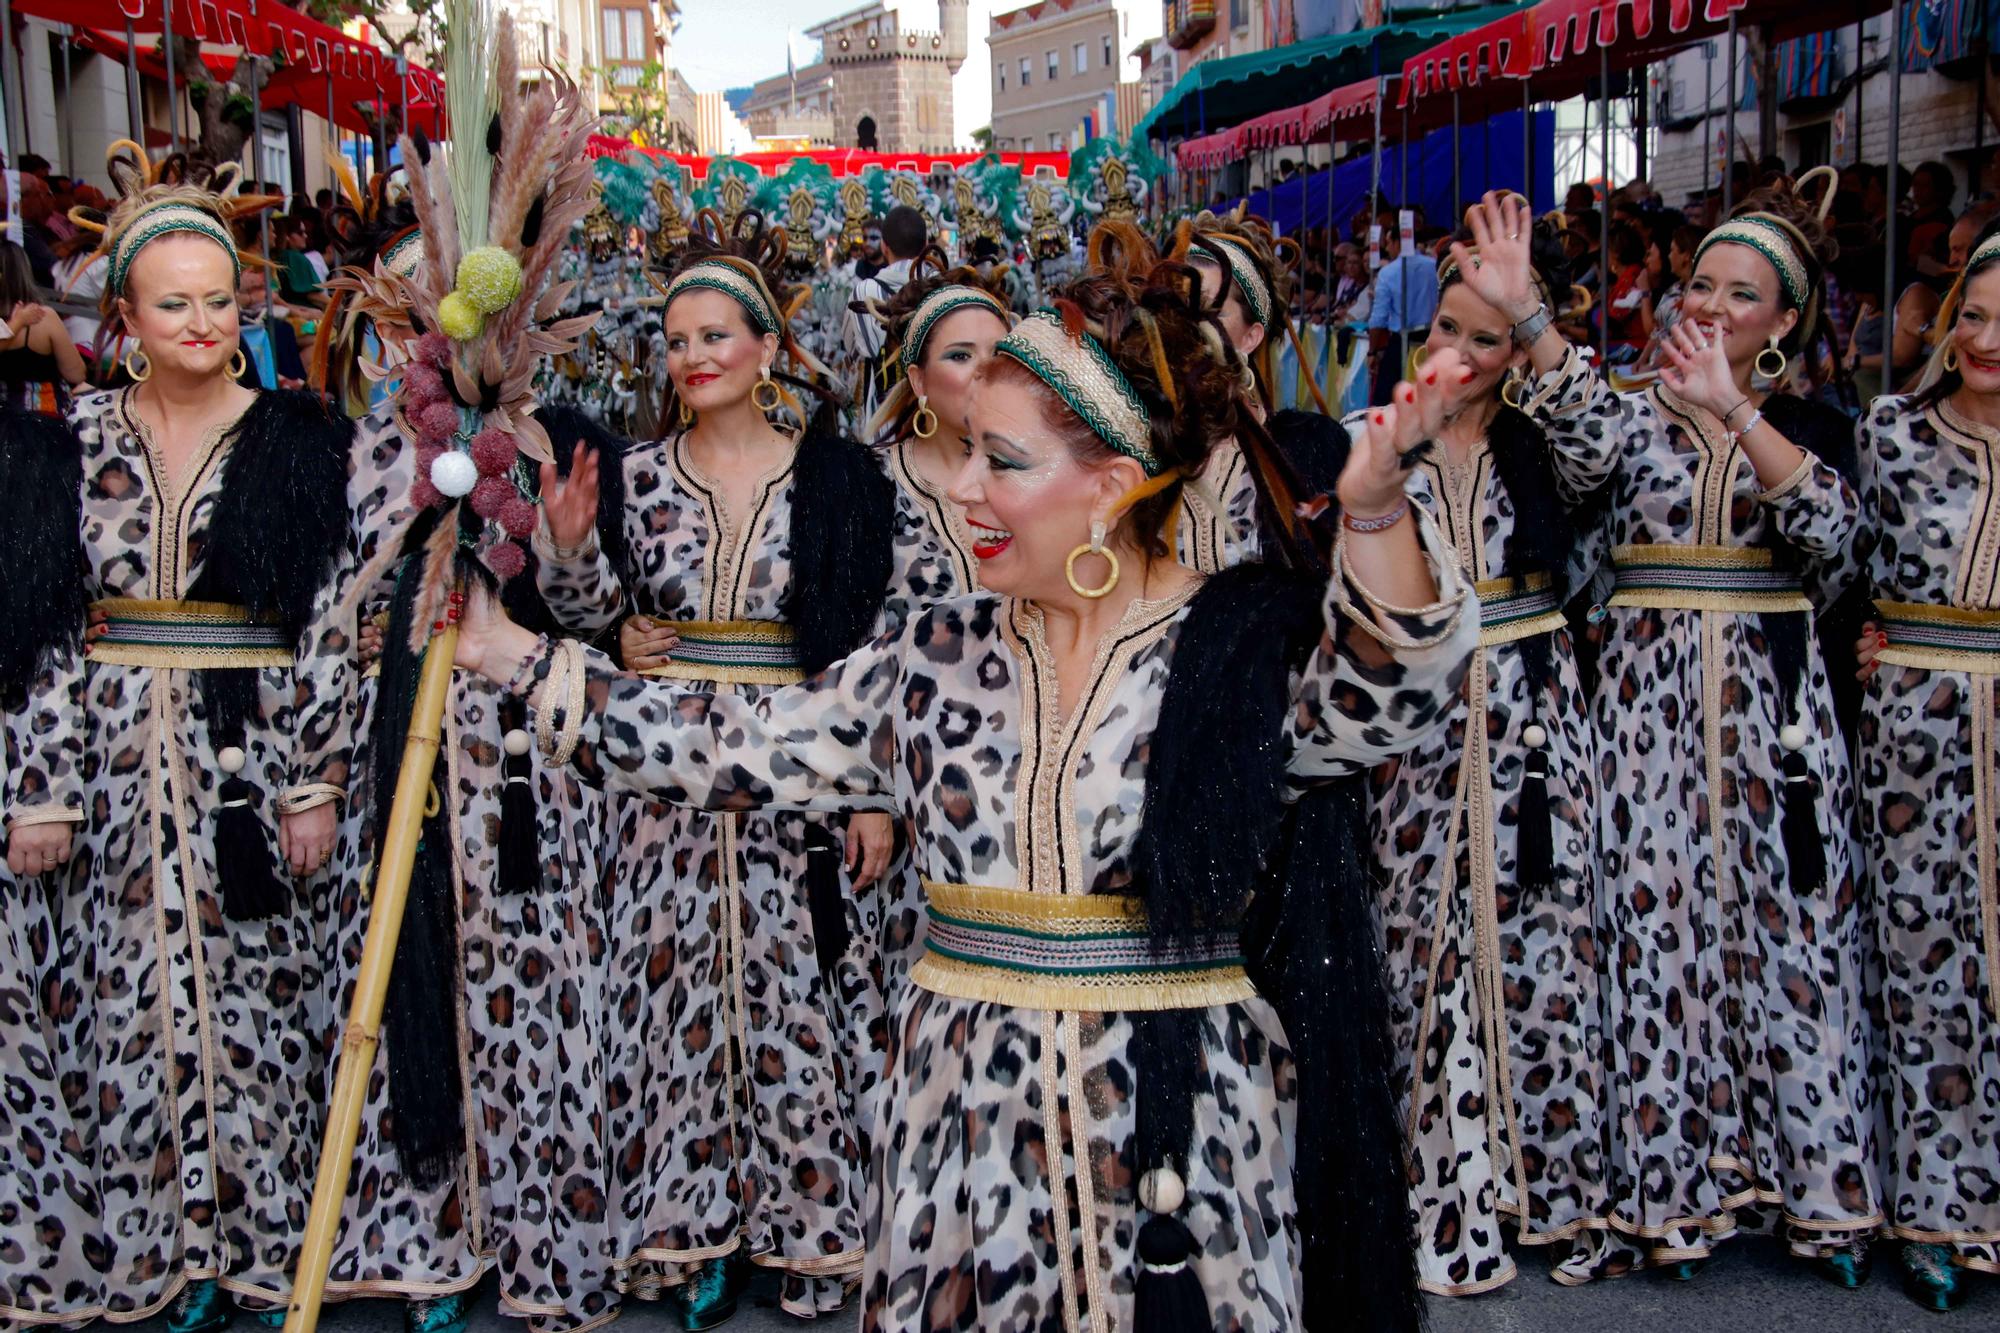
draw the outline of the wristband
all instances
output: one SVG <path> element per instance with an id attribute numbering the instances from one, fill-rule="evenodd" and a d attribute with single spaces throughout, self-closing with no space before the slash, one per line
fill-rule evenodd
<path id="1" fill-rule="evenodd" d="M 1518 345 L 1526 346 L 1534 342 L 1554 321 L 1553 315 L 1545 304 L 1539 306 L 1535 312 L 1527 318 L 1513 325 L 1513 335 Z"/>
<path id="2" fill-rule="evenodd" d="M 1377 533 L 1391 528 L 1409 513 L 1410 503 L 1406 498 L 1394 509 L 1383 515 L 1361 518 L 1342 512 L 1342 523 L 1348 530 L 1363 534 Z"/>

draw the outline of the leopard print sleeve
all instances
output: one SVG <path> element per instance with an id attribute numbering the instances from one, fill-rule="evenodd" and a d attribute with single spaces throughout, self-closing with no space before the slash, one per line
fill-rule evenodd
<path id="1" fill-rule="evenodd" d="M 903 636 L 884 634 L 810 680 L 747 699 L 735 693 L 688 693 L 668 681 L 625 675 L 605 655 L 587 649 L 586 719 L 575 765 L 585 779 L 630 790 L 660 802 L 717 811 L 775 809 L 838 812 L 894 808 L 896 802 L 894 705 L 900 694 Z M 553 707 L 537 693 L 528 729 L 535 735 L 542 707 Z"/>
<path id="2" fill-rule="evenodd" d="M 1457 692 L 1479 634 L 1478 606 L 1453 554 L 1427 513 L 1417 511 L 1420 541 L 1439 590 L 1438 600 L 1424 607 L 1402 608 L 1383 603 L 1347 572 L 1343 546 L 1337 546 L 1325 606 L 1326 630 L 1294 687 L 1294 705 L 1288 726 L 1289 770 L 1295 783 L 1327 780 L 1375 765 L 1416 746 L 1438 723 Z"/>
<path id="3" fill-rule="evenodd" d="M 1534 379 L 1523 409 L 1547 433 L 1558 489 L 1567 503 L 1577 504 L 1604 487 L 1613 477 L 1630 422 L 1631 405 L 1585 362 L 1575 346 L 1570 346 L 1560 366 Z"/>
<path id="4" fill-rule="evenodd" d="M 1862 518 L 1862 502 L 1854 487 L 1831 466 L 1808 454 L 1790 477 L 1758 496 L 1779 532 L 1812 563 L 1811 582 L 1816 590 L 1815 600 L 1830 601 L 1852 583 L 1866 559 L 1872 544 Z"/>

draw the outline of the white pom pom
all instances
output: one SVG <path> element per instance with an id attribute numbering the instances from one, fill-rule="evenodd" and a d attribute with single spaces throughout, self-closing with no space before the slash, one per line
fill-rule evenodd
<path id="1" fill-rule="evenodd" d="M 1149 1211 L 1160 1215 L 1170 1214 L 1178 1210 L 1185 1198 L 1185 1184 L 1172 1168 L 1161 1167 L 1145 1172 L 1139 1184 L 1139 1202 Z"/>
<path id="2" fill-rule="evenodd" d="M 1523 744 L 1529 748 L 1538 750 L 1546 746 L 1548 739 L 1547 731 L 1542 725 L 1532 723 L 1523 728 L 1522 739 Z"/>
<path id="3" fill-rule="evenodd" d="M 232 777 L 242 771 L 247 761 L 247 756 L 242 748 L 233 745 L 222 748 L 217 755 L 217 763 L 222 772 Z"/>
<path id="4" fill-rule="evenodd" d="M 469 454 L 455 450 L 447 450 L 434 459 L 430 469 L 430 482 L 440 493 L 450 498 L 461 498 L 471 493 L 479 481 L 478 467 Z"/>
<path id="5" fill-rule="evenodd" d="M 531 739 L 528 732 L 518 727 L 507 731 L 503 739 L 504 750 L 509 756 L 518 757 L 528 754 L 531 747 Z"/>
<path id="6" fill-rule="evenodd" d="M 1788 752 L 1797 752 L 1805 748 L 1808 742 L 1808 735 L 1805 729 L 1796 722 L 1782 727 L 1779 736 L 1779 741 L 1782 748 Z"/>

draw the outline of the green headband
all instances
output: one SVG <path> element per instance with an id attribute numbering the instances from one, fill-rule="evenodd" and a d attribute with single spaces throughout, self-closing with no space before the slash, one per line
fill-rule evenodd
<path id="1" fill-rule="evenodd" d="M 715 261 L 704 261 L 692 265 L 674 278 L 666 290 L 665 298 L 667 306 L 688 289 L 701 288 L 722 292 L 735 300 L 742 306 L 754 330 L 761 334 L 776 334 L 783 330 L 775 309 L 760 283 L 754 282 L 733 266 Z"/>
<path id="2" fill-rule="evenodd" d="M 954 284 L 941 287 L 921 302 L 910 323 L 900 351 L 900 358 L 906 373 L 919 361 L 926 341 L 934 325 L 946 315 L 958 309 L 974 306 L 989 309 L 1004 320 L 1006 316 L 998 301 L 988 293 L 972 287 Z"/>
<path id="3" fill-rule="evenodd" d="M 1239 240 L 1222 233 L 1206 233 L 1191 243 L 1191 249 L 1212 259 L 1227 271 L 1241 293 L 1255 323 L 1262 326 L 1270 325 L 1273 305 L 1272 294 L 1258 270 L 1250 253 Z"/>
<path id="4" fill-rule="evenodd" d="M 107 276 L 109 288 L 114 295 L 122 294 L 133 262 L 142 248 L 152 241 L 173 233 L 189 233 L 205 236 L 220 245 L 231 260 L 234 275 L 240 278 L 241 260 L 230 232 L 216 216 L 200 206 L 181 200 L 169 200 L 141 211 L 119 238 L 113 250 Z"/>
<path id="5" fill-rule="evenodd" d="M 1969 258 L 1964 270 L 1969 273 L 1972 269 L 1989 260 L 2000 257 L 2000 233 L 1996 233 L 1977 246 Z"/>
<path id="6" fill-rule="evenodd" d="M 1150 419 L 1134 388 L 1097 341 L 1087 333 L 1072 339 L 1057 311 L 1044 309 L 1026 318 L 996 345 L 995 351 L 1017 360 L 1051 389 L 1110 447 L 1140 463 L 1149 477 L 1159 475 L 1162 466 L 1150 446 Z"/>
<path id="7" fill-rule="evenodd" d="M 1711 230 L 1698 246 L 1695 255 L 1696 262 L 1715 244 L 1730 243 L 1743 245 L 1757 252 L 1773 266 L 1779 278 L 1782 292 L 1791 309 L 1805 311 L 1810 295 L 1810 281 L 1807 267 L 1787 226 L 1766 214 L 1751 213 L 1731 220 Z"/>

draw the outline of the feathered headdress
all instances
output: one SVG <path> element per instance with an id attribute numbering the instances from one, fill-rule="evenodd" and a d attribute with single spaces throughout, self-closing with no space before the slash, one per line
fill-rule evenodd
<path id="1" fill-rule="evenodd" d="M 211 168 L 177 152 L 153 162 L 139 143 L 122 139 L 113 141 L 107 149 L 106 165 L 119 197 L 102 219 L 91 209 L 76 206 L 68 215 L 73 224 L 100 237 L 91 259 L 99 255 L 111 256 L 114 270 L 121 267 L 117 253 L 141 215 L 184 201 L 218 216 L 226 226 L 284 202 L 280 196 L 239 195 L 241 169 L 234 162 Z M 273 267 L 256 252 L 233 245 L 229 244 L 238 263 Z M 107 311 L 118 294 L 107 281 L 104 298 Z M 77 268 L 79 276 L 88 263 Z"/>
<path id="2" fill-rule="evenodd" d="M 420 132 L 400 140 L 411 200 L 423 238 L 424 260 L 407 273 L 379 257 L 371 274 L 347 270 L 333 286 L 353 291 L 353 310 L 374 320 L 386 356 L 376 375 L 402 374 L 398 406 L 417 439 L 416 508 L 439 512 L 413 617 L 413 650 L 421 651 L 459 577 L 458 555 L 473 557 L 503 583 L 526 566 L 520 542 L 531 534 L 537 518 L 530 486 L 532 465 L 554 459 L 549 437 L 535 418 L 534 380 L 547 358 L 570 352 L 597 314 L 555 319 L 573 283 L 550 281 L 570 228 L 592 205 L 592 160 L 583 149 L 597 122 L 576 85 L 550 69 L 524 90 L 511 17 L 502 12 L 494 22 L 485 0 L 450 0 L 447 94 L 452 138 L 441 154 Z"/>

